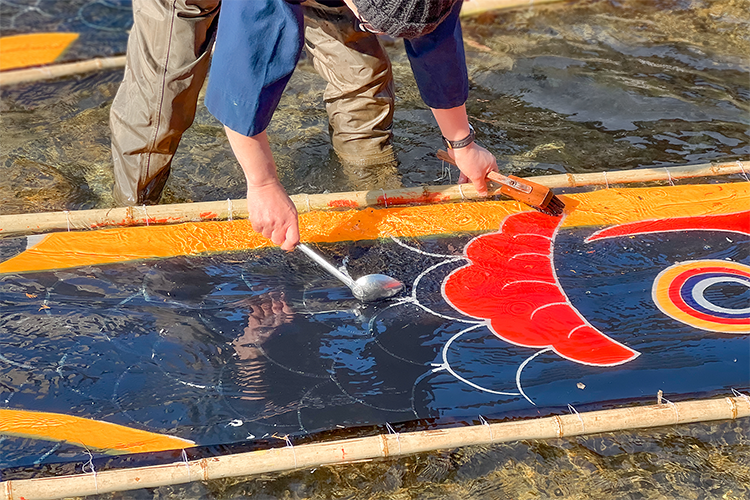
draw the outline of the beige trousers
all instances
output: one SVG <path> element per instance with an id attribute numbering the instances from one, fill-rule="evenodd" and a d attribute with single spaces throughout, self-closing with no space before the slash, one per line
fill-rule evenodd
<path id="1" fill-rule="evenodd" d="M 129 37 L 124 78 L 111 107 L 110 122 L 115 183 L 113 192 L 116 203 L 125 206 L 158 203 L 169 175 L 172 161 L 182 135 L 193 123 L 199 93 L 208 71 L 211 47 L 217 24 L 221 0 L 133 0 L 134 23 Z M 305 4 L 306 48 L 316 69 L 328 83 L 324 96 L 329 119 L 332 144 L 354 189 L 370 188 L 373 181 L 380 182 L 379 178 L 395 176 L 395 161 L 391 144 L 394 99 L 392 73 L 390 63 L 377 37 L 354 29 L 354 17 L 347 8 L 330 8 L 308 0 Z"/>

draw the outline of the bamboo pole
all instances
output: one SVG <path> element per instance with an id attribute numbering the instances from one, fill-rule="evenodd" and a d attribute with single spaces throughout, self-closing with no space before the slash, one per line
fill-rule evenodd
<path id="1" fill-rule="evenodd" d="M 125 67 L 125 55 L 103 58 L 96 58 L 88 60 L 61 64 L 43 66 L 14 70 L 4 71 L 0 72 L 0 87 L 17 84 L 53 79 L 107 69 L 115 69 Z"/>
<path id="2" fill-rule="evenodd" d="M 750 416 L 750 398 L 740 395 L 733 397 L 633 407 L 560 415 L 535 419 L 395 434 L 384 434 L 367 437 L 284 447 L 153 466 L 112 470 L 56 477 L 46 477 L 22 480 L 11 480 L 0 483 L 0 500 L 39 500 L 83 496 L 231 477 L 245 476 L 346 463 L 371 459 L 405 455 L 472 445 L 483 445 L 521 440 L 548 439 L 698 422 L 744 418 Z"/>
<path id="3" fill-rule="evenodd" d="M 561 2 L 565 0 L 470 0 L 463 3 L 461 13 L 462 16 L 468 16 L 480 14 L 484 12 L 495 10 L 508 10 L 521 7 L 526 7 L 530 8 L 534 6 L 545 4 Z"/>
<path id="4" fill-rule="evenodd" d="M 134 226 L 242 218 L 247 218 L 246 200 L 229 200 L 221 201 L 105 209 L 24 214 L 0 215 L 0 238 L 58 231 L 83 230 L 121 226 Z M 347 208 L 386 207 L 400 205 L 463 201 L 480 198 L 471 183 L 462 185 L 430 186 L 389 190 L 317 194 L 303 194 L 291 196 L 299 213 Z M 735 174 L 746 174 L 750 167 L 740 160 L 733 162 L 591 173 L 536 176 L 528 179 L 550 188 L 562 188 L 669 180 Z M 500 194 L 500 190 L 490 188 L 490 195 Z"/>

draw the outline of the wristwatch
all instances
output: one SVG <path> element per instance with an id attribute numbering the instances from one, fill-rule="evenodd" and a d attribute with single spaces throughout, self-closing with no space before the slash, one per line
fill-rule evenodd
<path id="1" fill-rule="evenodd" d="M 466 138 L 459 140 L 453 141 L 446 139 L 443 135 L 442 138 L 443 142 L 446 148 L 451 149 L 456 149 L 463 148 L 471 144 L 475 139 L 475 132 L 472 126 L 468 125 L 470 130 L 469 134 Z"/>

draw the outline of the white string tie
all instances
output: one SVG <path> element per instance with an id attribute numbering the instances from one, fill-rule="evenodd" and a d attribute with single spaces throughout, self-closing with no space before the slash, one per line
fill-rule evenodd
<path id="1" fill-rule="evenodd" d="M 610 186 L 608 182 L 607 173 L 605 170 L 603 173 L 603 176 L 605 181 L 605 185 L 608 190 Z"/>
<path id="2" fill-rule="evenodd" d="M 232 202 L 231 198 L 227 198 L 227 205 L 228 215 L 227 219 L 230 223 L 233 219 L 233 211 Z"/>
<path id="3" fill-rule="evenodd" d="M 294 467 L 297 468 L 297 464 L 296 451 L 288 435 L 284 436 L 285 441 L 288 448 L 291 448 L 293 454 L 294 462 Z"/>
<path id="4" fill-rule="evenodd" d="M 93 461 L 93 456 L 89 449 L 85 449 L 86 453 L 89 455 L 89 459 L 88 463 L 87 463 L 82 466 L 82 470 L 85 474 L 89 472 L 93 474 L 94 481 L 96 494 L 99 495 L 98 486 L 97 473 L 94 466 Z M 90 470 L 85 469 L 88 466 Z"/>
<path id="5" fill-rule="evenodd" d="M 670 186 L 674 186 L 675 185 L 672 178 L 671 173 L 667 167 L 664 167 L 665 171 L 667 174 L 668 179 Z"/>
<path id="6" fill-rule="evenodd" d="M 676 419 L 674 423 L 677 424 L 680 422 L 680 418 L 678 410 L 676 405 L 672 402 L 665 398 L 662 398 L 665 402 L 671 406 L 675 414 Z"/>
<path id="7" fill-rule="evenodd" d="M 68 232 L 70 232 L 71 228 L 70 216 L 70 212 L 67 210 L 65 210 L 64 213 L 66 217 L 67 229 Z"/>
<path id="8" fill-rule="evenodd" d="M 387 422 L 385 423 L 386 427 L 389 433 L 396 436 L 397 442 L 399 446 L 399 455 L 401 455 L 401 446 L 399 433 L 396 432 L 391 425 Z"/>
<path id="9" fill-rule="evenodd" d="M 146 221 L 146 225 L 148 226 L 150 225 L 148 212 L 147 211 L 146 204 L 142 205 L 142 206 L 145 216 Z"/>
<path id="10" fill-rule="evenodd" d="M 460 192 L 462 203 L 466 199 L 462 188 L 462 184 L 458 184 L 459 194 Z"/>
<path id="11" fill-rule="evenodd" d="M 384 189 L 382 188 L 381 187 L 382 194 L 383 192 L 383 196 L 385 207 L 386 208 L 388 208 L 388 202 L 386 193 Z"/>
<path id="12" fill-rule="evenodd" d="M 183 449 L 182 452 L 182 456 L 183 462 L 187 468 L 188 478 L 189 481 L 192 481 L 191 474 L 190 466 L 189 462 L 185 449 Z"/>
<path id="13" fill-rule="evenodd" d="M 731 388 L 732 392 L 736 397 L 740 397 L 750 404 L 750 397 L 747 395 L 736 390 L 737 389 Z"/>
<path id="14" fill-rule="evenodd" d="M 578 412 L 572 405 L 568 404 L 568 409 L 577 416 L 582 426 L 582 432 L 585 433 L 585 425 L 583 420 L 581 416 Z"/>
<path id="15" fill-rule="evenodd" d="M 492 432 L 492 428 L 488 421 L 481 415 L 479 415 L 480 422 L 488 428 L 490 439 L 490 443 L 494 442 L 494 438 Z"/>
<path id="16" fill-rule="evenodd" d="M 438 178 L 434 179 L 437 181 L 444 180 L 447 176 L 448 180 L 448 183 L 451 184 L 452 182 L 452 176 L 451 169 L 450 165 L 445 162 L 445 160 L 441 160 L 441 174 Z"/>
<path id="17" fill-rule="evenodd" d="M 736 162 L 738 166 L 739 166 L 744 177 L 746 181 L 750 182 L 750 179 L 745 171 L 744 166 L 742 161 L 738 160 Z"/>

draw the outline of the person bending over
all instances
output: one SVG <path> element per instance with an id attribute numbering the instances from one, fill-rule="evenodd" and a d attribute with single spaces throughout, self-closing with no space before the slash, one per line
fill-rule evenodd
<path id="1" fill-rule="evenodd" d="M 221 13 L 205 102 L 208 109 L 224 126 L 232 149 L 246 176 L 248 210 L 253 229 L 271 240 L 285 250 L 292 250 L 299 241 L 299 229 L 296 209 L 277 177 L 276 167 L 265 131 L 299 59 L 303 44 L 303 12 L 299 3 L 282 0 L 225 0 Z M 461 0 L 344 0 L 349 13 L 350 30 L 345 33 L 326 23 L 320 25 L 319 30 L 332 37 L 370 37 L 379 33 L 404 38 L 406 51 L 423 101 L 430 107 L 446 143 L 464 178 L 473 183 L 480 195 L 488 194 L 485 179 L 487 172 L 498 169 L 494 156 L 473 141 L 474 133 L 469 124 L 465 106 L 468 95 L 468 78 L 459 17 Z M 333 88 L 346 87 L 348 81 L 367 71 L 348 64 L 348 50 L 338 43 L 330 53 L 315 56 L 314 65 Z M 339 123 L 359 125 L 360 116 L 344 106 L 331 113 L 329 99 L 325 95 L 333 128 Z M 372 55 L 390 68 L 383 49 Z M 354 134 L 343 140 L 352 144 L 368 138 Z M 391 109 L 387 129 L 389 140 Z M 331 8 L 333 0 L 325 2 Z"/>
<path id="2" fill-rule="evenodd" d="M 198 94 L 208 71 L 210 50 L 218 27 L 221 23 L 206 102 L 211 112 L 225 125 L 230 142 L 247 178 L 250 219 L 254 228 L 285 249 L 293 248 L 299 238 L 295 208 L 278 181 L 265 130 L 299 58 L 303 42 L 315 68 L 328 82 L 324 95 L 334 150 L 347 171 L 359 173 L 393 164 L 392 129 L 394 98 L 392 68 L 378 38 L 379 32 L 406 39 L 406 49 L 424 101 L 431 107 L 445 139 L 454 141 L 453 153 L 463 174 L 460 182 L 471 178 L 480 193 L 486 193 L 484 173 L 496 169 L 494 157 L 473 142 L 464 106 L 469 90 L 459 19 L 460 0 L 224 0 L 223 8 L 220 0 L 133 0 L 134 25 L 129 38 L 125 75 L 111 109 L 112 150 L 115 179 L 113 195 L 119 205 L 158 204 L 181 136 L 194 119 Z"/>

